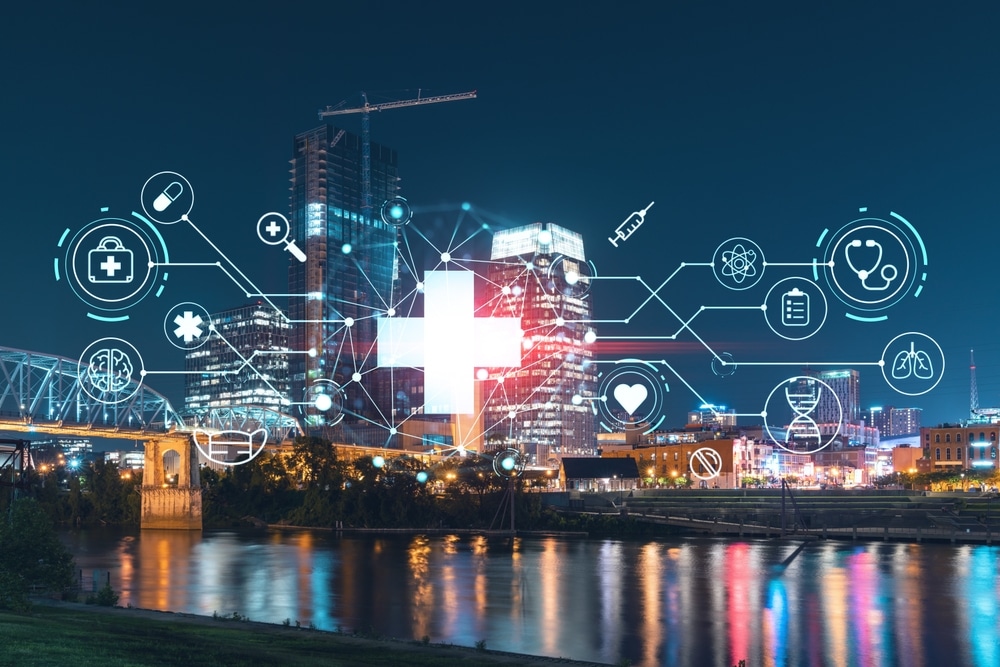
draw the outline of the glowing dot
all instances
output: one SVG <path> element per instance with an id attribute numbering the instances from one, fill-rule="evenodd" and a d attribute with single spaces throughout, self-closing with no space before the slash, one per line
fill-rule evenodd
<path id="1" fill-rule="evenodd" d="M 389 434 L 392 435 L 396 435 L 398 431 L 397 430 L 395 427 L 391 427 L 389 430 Z"/>
<path id="2" fill-rule="evenodd" d="M 767 412 L 765 411 L 763 411 L 760 413 L 762 418 L 766 418 L 767 416 Z"/>
<path id="3" fill-rule="evenodd" d="M 419 291 L 423 291 L 424 287 L 424 283 L 421 281 L 416 283 L 416 289 Z"/>
<path id="4" fill-rule="evenodd" d="M 419 483 L 424 484 L 428 479 L 428 475 L 425 471 L 421 471 L 416 474 L 416 479 Z"/>
<path id="5" fill-rule="evenodd" d="M 584 342 L 590 344 L 594 343 L 597 339 L 597 334 L 592 330 L 590 330 L 585 333 L 584 338 Z"/>
<path id="6" fill-rule="evenodd" d="M 579 274 L 575 271 L 568 271 L 565 275 L 565 279 L 568 285 L 574 285 L 578 283 L 580 278 Z"/>
<path id="7" fill-rule="evenodd" d="M 210 324 L 208 328 L 209 330 L 213 332 L 216 331 L 216 328 L 214 324 Z"/>
<path id="8" fill-rule="evenodd" d="M 397 204 L 391 207 L 389 213 L 392 218 L 398 220 L 403 217 L 404 211 L 402 207 Z"/>
<path id="9" fill-rule="evenodd" d="M 525 268 L 530 271 L 533 270 L 534 270 L 535 267 L 533 263 L 531 262 L 527 262 Z"/>
<path id="10" fill-rule="evenodd" d="M 360 383 L 362 378 L 361 374 L 358 372 L 356 372 L 352 374 L 352 379 L 355 383 L 356 382 Z"/>
<path id="11" fill-rule="evenodd" d="M 140 370 L 140 375 L 141 377 L 145 377 L 147 375 L 147 371 L 145 369 L 141 369 L 143 370 Z"/>
<path id="12" fill-rule="evenodd" d="M 477 379 L 484 380 L 488 379 L 489 375 L 488 370 L 480 368 L 482 369 L 477 370 L 476 375 Z"/>
<path id="13" fill-rule="evenodd" d="M 350 254 L 352 250 L 352 247 L 350 243 L 344 243 L 341 249 L 343 254 Z"/>
<path id="14" fill-rule="evenodd" d="M 345 326 L 349 328 L 353 326 L 355 322 L 354 318 L 349 317 L 344 320 L 344 322 Z"/>
<path id="15" fill-rule="evenodd" d="M 556 318 L 555 322 L 556 326 L 557 326 L 561 327 L 565 325 L 565 319 L 561 316 Z"/>
<path id="16" fill-rule="evenodd" d="M 549 245 L 552 241 L 552 235 L 550 231 L 546 230 L 541 230 L 538 235 L 538 240 L 539 244 L 544 246 Z"/>
<path id="17" fill-rule="evenodd" d="M 471 204 L 467 202 L 463 202 L 461 205 L 462 210 L 465 211 L 469 211 L 471 208 Z"/>
<path id="18" fill-rule="evenodd" d="M 512 291 L 510 286 L 503 286 L 501 290 L 502 294 L 506 295 L 510 295 Z"/>
<path id="19" fill-rule="evenodd" d="M 309 357 L 314 358 L 317 356 L 317 350 L 314 348 L 310 348 L 307 353 Z"/>
<path id="20" fill-rule="evenodd" d="M 441 261 L 446 263 L 450 261 L 451 257 L 450 253 L 446 252 L 445 252 L 441 254 Z"/>
<path id="21" fill-rule="evenodd" d="M 320 394 L 315 398 L 314 403 L 317 410 L 325 412 L 331 409 L 333 405 L 333 399 L 328 395 L 324 394 Z"/>
<path id="22" fill-rule="evenodd" d="M 519 296 L 522 294 L 523 290 L 520 286 L 521 285 L 516 285 L 512 288 L 512 292 L 514 296 Z"/>
<path id="23" fill-rule="evenodd" d="M 506 456 L 501 462 L 501 466 L 504 470 L 509 471 L 513 470 L 515 466 L 515 460 L 510 456 Z"/>
<path id="24" fill-rule="evenodd" d="M 378 456 L 373 457 L 372 462 L 373 466 L 377 468 L 381 468 L 385 465 L 385 461 L 384 457 L 376 455 Z"/>
<path id="25" fill-rule="evenodd" d="M 393 308 L 389 308 L 387 312 L 387 314 L 390 318 L 391 317 L 395 316 L 396 312 L 397 311 Z"/>
<path id="26" fill-rule="evenodd" d="M 512 410 L 508 412 L 508 418 L 512 420 L 516 418 L 516 411 Z"/>
<path id="27" fill-rule="evenodd" d="M 574 405 L 581 405 L 583 401 L 583 397 L 582 396 L 578 394 L 574 394 L 571 399 L 571 403 Z"/>
<path id="28" fill-rule="evenodd" d="M 878 363 L 878 364 L 880 367 L 884 367 L 885 365 L 885 361 L 884 359 L 880 359 Z"/>

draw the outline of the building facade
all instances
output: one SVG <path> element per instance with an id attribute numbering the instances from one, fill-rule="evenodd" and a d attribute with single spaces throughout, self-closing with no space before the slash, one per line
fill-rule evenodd
<path id="1" fill-rule="evenodd" d="M 925 427 L 920 429 L 924 457 L 929 460 L 933 469 L 983 469 L 988 470 L 997 468 L 998 452 L 998 435 L 1000 423 L 971 423 L 963 425 L 946 424 L 934 427 Z"/>
<path id="2" fill-rule="evenodd" d="M 694 427 L 725 431 L 736 428 L 736 411 L 732 409 L 728 409 L 723 405 L 704 404 L 697 409 L 688 413 L 688 426 L 694 428 Z"/>
<path id="3" fill-rule="evenodd" d="M 289 330 L 290 326 L 282 315 L 266 304 L 254 303 L 210 315 L 217 335 L 212 335 L 204 345 L 185 353 L 185 409 L 199 409 L 250 405 L 281 409 L 288 405 Z"/>
<path id="4" fill-rule="evenodd" d="M 290 333 L 290 348 L 307 354 L 294 354 L 290 360 L 291 400 L 309 404 L 320 394 L 343 391 L 343 424 L 383 423 L 397 409 L 408 410 L 409 405 L 394 405 L 395 387 L 400 384 L 389 369 L 376 369 L 377 318 L 387 313 L 398 300 L 397 227 L 384 221 L 379 212 L 383 203 L 397 196 L 399 179 L 397 152 L 375 143 L 370 143 L 370 180 L 373 209 L 365 207 L 362 177 L 362 138 L 328 123 L 295 136 L 291 164 L 289 221 L 291 238 L 306 255 L 305 263 L 289 259 L 289 315 L 294 325 Z M 306 425 L 320 427 L 327 425 L 328 414 L 309 407 L 305 409 Z M 360 375 L 364 381 L 351 381 Z"/>
<path id="5" fill-rule="evenodd" d="M 590 399 L 595 393 L 596 376 L 591 349 L 584 339 L 590 328 L 592 311 L 582 235 L 553 224 L 534 224 L 495 232 L 486 278 L 485 305 L 479 310 L 495 317 L 519 317 L 524 335 L 521 367 L 516 369 L 491 369 L 490 374 L 491 389 L 484 391 L 484 425 L 487 442 L 498 439 L 516 442 L 528 452 L 537 464 L 551 464 L 566 456 L 591 456 L 595 454 L 595 420 Z"/>

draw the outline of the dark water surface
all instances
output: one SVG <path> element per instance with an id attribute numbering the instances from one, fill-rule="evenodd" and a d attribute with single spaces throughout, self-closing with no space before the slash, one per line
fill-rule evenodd
<path id="1" fill-rule="evenodd" d="M 748 665 L 831 665 L 1000 666 L 1000 546 L 835 542 L 813 542 L 784 569 L 780 564 L 798 547 L 798 542 L 697 538 L 643 542 L 521 537 L 512 547 L 504 540 L 474 536 L 339 536 L 323 532 L 147 531 L 132 533 L 90 530 L 66 534 L 89 587 L 92 569 L 109 571 L 121 605 L 212 615 L 237 612 L 256 621 L 314 624 L 318 629 L 356 631 L 466 645 L 485 639 L 488 648 L 611 663 L 627 658 L 633 665 L 730 666 L 745 658 Z"/>

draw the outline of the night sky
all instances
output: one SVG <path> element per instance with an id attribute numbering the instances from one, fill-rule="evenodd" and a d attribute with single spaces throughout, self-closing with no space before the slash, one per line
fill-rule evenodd
<path id="1" fill-rule="evenodd" d="M 162 169 L 183 173 L 196 189 L 192 220 L 266 291 L 285 292 L 288 254 L 260 244 L 253 225 L 264 211 L 288 211 L 288 167 L 294 134 L 318 125 L 317 110 L 367 91 L 373 102 L 477 89 L 476 100 L 389 111 L 372 116 L 372 138 L 398 150 L 403 193 L 418 211 L 415 226 L 452 214 L 419 212 L 466 202 L 515 223 L 552 222 L 581 232 L 599 276 L 640 276 L 655 288 L 682 263 L 708 263 L 720 242 L 739 235 L 757 242 L 770 262 L 810 262 L 822 229 L 838 230 L 867 206 L 872 214 L 901 213 L 927 243 L 929 261 L 923 293 L 891 308 L 884 323 L 851 322 L 833 297 L 826 326 L 806 341 L 786 341 L 772 334 L 758 310 L 711 311 L 691 322 L 700 338 L 739 361 L 875 361 L 894 335 L 919 330 L 941 343 L 948 367 L 934 391 L 914 398 L 893 393 L 875 367 L 862 368 L 862 403 L 923 407 L 925 425 L 966 418 L 969 404 L 969 348 L 976 350 L 981 405 L 1000 405 L 1000 349 L 992 257 L 1000 244 L 998 183 L 1000 10 L 991 2 L 699 3 L 442 3 L 332 1 L 269 3 L 49 3 L 6 10 L 0 29 L 0 54 L 3 60 L 0 141 L 3 158 L 3 321 L 0 345 L 75 357 L 93 340 L 107 335 L 127 338 L 139 348 L 149 369 L 182 369 L 184 356 L 163 337 L 163 314 L 176 303 L 194 300 L 215 311 L 247 301 L 221 273 L 202 268 L 174 269 L 163 297 L 144 300 L 122 324 L 97 323 L 51 268 L 60 234 L 97 218 L 102 205 L 123 216 L 138 208 L 140 187 Z M 609 336 L 664 336 L 678 331 L 678 320 L 654 302 L 627 325 L 598 325 L 602 358 L 666 359 L 705 399 L 756 413 L 773 386 L 799 368 L 741 367 L 729 378 L 712 374 L 709 354 L 685 331 L 674 341 L 629 343 Z M 783 277 L 810 274 L 805 268 L 770 267 L 760 285 L 744 293 L 722 289 L 706 267 L 685 267 L 659 294 L 685 320 L 702 305 L 760 305 L 769 286 Z M 649 295 L 636 281 L 599 281 L 592 294 L 597 319 L 623 319 Z M 203 240 L 181 224 L 162 229 L 172 256 L 186 262 L 214 259 Z M 679 426 L 698 401 L 677 377 L 667 372 L 666 424 Z M 627 215 L 655 200 L 643 226 L 615 249 L 606 239 Z M 150 378 L 150 385 L 182 404 L 180 378 Z M 347 116 L 343 127 L 358 132 L 359 117 Z"/>

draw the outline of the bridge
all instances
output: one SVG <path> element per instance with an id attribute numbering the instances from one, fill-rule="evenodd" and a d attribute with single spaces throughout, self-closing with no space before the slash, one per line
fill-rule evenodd
<path id="1" fill-rule="evenodd" d="M 164 396 L 130 377 L 114 377 L 114 392 L 101 388 L 88 373 L 89 366 L 73 359 L 0 346 L 0 431 L 136 440 L 142 440 L 145 445 L 141 527 L 146 528 L 202 529 L 201 493 L 195 434 L 209 436 L 226 432 L 252 433 L 264 429 L 271 441 L 280 442 L 302 431 L 300 423 L 293 417 L 264 407 L 238 406 L 178 413 Z M 180 456 L 180 468 L 176 485 L 167 485 L 164 460 L 170 451 Z"/>

